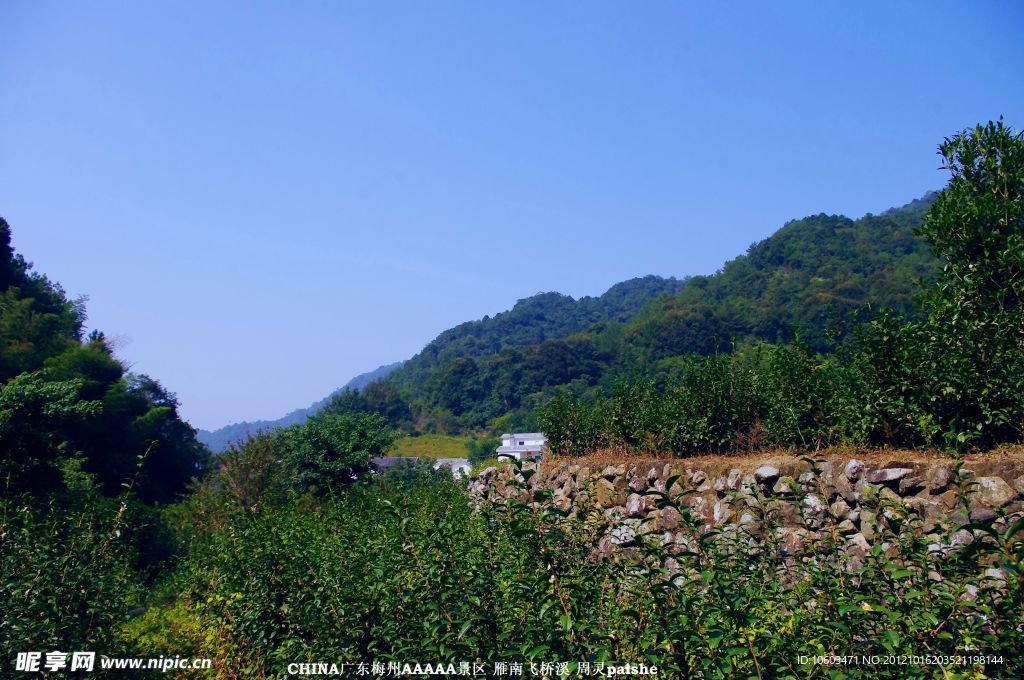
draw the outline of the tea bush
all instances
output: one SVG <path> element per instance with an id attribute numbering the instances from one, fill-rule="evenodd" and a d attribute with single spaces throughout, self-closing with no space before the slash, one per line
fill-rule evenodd
<path id="1" fill-rule="evenodd" d="M 101 649 L 110 654 L 121 647 L 113 635 L 115 624 L 127 619 L 128 611 L 141 603 L 145 575 L 139 567 L 140 544 L 145 545 L 146 526 L 141 514 L 126 501 L 105 498 L 93 493 L 80 497 L 56 496 L 41 504 L 29 496 L 5 497 L 0 500 L 0 603 L 0 647 L 9 651 L 89 650 Z"/>
<path id="2" fill-rule="evenodd" d="M 217 646 L 225 667 L 240 677 L 278 677 L 291 662 L 353 662 L 566 661 L 573 676 L 579 662 L 644 662 L 658 665 L 662 677 L 800 677 L 828 671 L 798 662 L 802 654 L 982 654 L 1003 658 L 1002 665 L 841 667 L 842 677 L 937 677 L 969 671 L 1008 676 L 1023 669 L 1019 650 L 1024 648 L 1024 523 L 967 526 L 977 539 L 958 550 L 952 536 L 961 527 L 947 526 L 938 551 L 912 530 L 919 519 L 901 508 L 882 505 L 894 518 L 858 565 L 837 560 L 839 534 L 825 531 L 795 549 L 771 530 L 780 520 L 769 502 L 758 504 L 758 534 L 768 538 L 754 547 L 745 532 L 706 531 L 678 495 L 651 492 L 660 508 L 675 507 L 684 520 L 673 541 L 646 526 L 609 559 L 599 558 L 594 548 L 608 521 L 601 515 L 568 515 L 546 505 L 547 491 L 530 494 L 522 483 L 520 501 L 486 501 L 477 513 L 469 508 L 467 489 L 450 478 L 406 475 L 401 481 L 383 479 L 260 517 L 240 516 L 230 526 L 197 542 L 180 575 L 183 606 L 219 636 Z"/>
<path id="3" fill-rule="evenodd" d="M 583 400 L 563 391 L 541 410 L 541 422 L 552 450 L 561 455 L 585 454 L 610 445 L 643 452 L 670 452 L 681 456 L 712 452 L 740 452 L 768 446 L 809 450 L 833 445 L 866 443 L 873 434 L 864 424 L 864 378 L 859 374 L 860 365 L 835 355 L 817 355 L 800 343 L 789 345 L 756 344 L 722 356 L 676 358 L 670 371 L 658 380 L 618 381 L 608 392 L 599 392 L 593 400 Z"/>

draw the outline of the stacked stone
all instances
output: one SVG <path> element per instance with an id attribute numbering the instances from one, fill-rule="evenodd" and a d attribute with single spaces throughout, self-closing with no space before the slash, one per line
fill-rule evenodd
<path id="1" fill-rule="evenodd" d="M 929 548 L 946 554 L 974 538 L 968 531 L 942 531 L 971 522 L 1005 521 L 1024 514 L 1024 474 L 1010 482 L 996 474 L 978 476 L 972 469 L 939 462 L 903 462 L 874 468 L 859 459 L 822 461 L 812 466 L 800 461 L 778 467 L 766 464 L 749 471 L 737 466 L 714 478 L 684 461 L 658 461 L 591 467 L 569 463 L 552 466 L 524 463 L 521 472 L 511 465 L 488 468 L 469 485 L 473 504 L 509 498 L 530 503 L 539 489 L 550 492 L 543 501 L 599 531 L 598 553 L 608 558 L 617 548 L 645 534 L 658 533 L 663 544 L 687 545 L 693 539 L 679 510 L 673 507 L 658 508 L 659 492 L 666 493 L 697 523 L 699 531 L 742 529 L 751 551 L 765 538 L 761 517 L 771 517 L 771 527 L 786 553 L 797 554 L 811 536 L 829 534 L 855 567 L 875 542 L 887 550 L 892 548 L 885 538 L 906 531 L 919 532 L 930 540 Z"/>

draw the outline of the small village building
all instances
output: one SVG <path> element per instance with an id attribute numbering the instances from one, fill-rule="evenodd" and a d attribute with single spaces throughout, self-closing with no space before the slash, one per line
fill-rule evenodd
<path id="1" fill-rule="evenodd" d="M 501 435 L 502 443 L 496 450 L 497 456 L 506 456 L 518 459 L 540 459 L 546 449 L 546 439 L 543 433 L 510 433 Z"/>

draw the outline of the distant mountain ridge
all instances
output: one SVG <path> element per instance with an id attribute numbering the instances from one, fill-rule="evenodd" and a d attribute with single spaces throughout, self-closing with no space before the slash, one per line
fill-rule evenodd
<path id="1" fill-rule="evenodd" d="M 213 431 L 198 430 L 197 439 L 215 452 L 225 451 L 231 444 L 263 431 L 268 431 L 301 423 L 325 407 L 334 395 L 347 390 L 361 391 L 369 384 L 384 378 L 403 365 L 405 361 L 399 361 L 356 376 L 326 397 L 305 408 L 295 410 L 276 420 L 244 421 L 228 425 Z"/>

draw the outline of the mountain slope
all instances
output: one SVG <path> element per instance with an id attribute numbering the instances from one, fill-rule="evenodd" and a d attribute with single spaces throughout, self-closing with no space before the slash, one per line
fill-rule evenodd
<path id="1" fill-rule="evenodd" d="M 213 431 L 199 430 L 196 438 L 215 452 L 225 451 L 231 444 L 245 439 L 249 436 L 262 431 L 266 431 L 301 423 L 325 407 L 336 394 L 349 390 L 360 391 L 373 382 L 381 380 L 397 369 L 402 366 L 403 362 L 396 362 L 356 376 L 330 395 L 303 409 L 297 409 L 276 420 L 245 421 L 228 425 Z"/>
<path id="2" fill-rule="evenodd" d="M 817 350 L 827 349 L 831 332 L 841 339 L 864 313 L 865 305 L 891 307 L 905 313 L 913 311 L 914 280 L 935 275 L 937 263 L 923 240 L 914 234 L 935 196 L 931 193 L 902 207 L 855 220 L 842 216 L 821 214 L 789 222 L 770 237 L 750 247 L 747 253 L 729 262 L 715 275 L 691 278 L 687 287 L 673 299 L 650 305 L 630 324 L 629 337 L 633 359 L 655 360 L 691 352 L 704 354 L 727 349 L 732 342 L 752 337 L 778 343 L 792 340 L 797 333 Z"/>
<path id="3" fill-rule="evenodd" d="M 912 314 L 914 281 L 933 276 L 938 265 L 924 241 L 915 234 L 935 196 L 931 193 L 904 206 L 858 219 L 821 214 L 790 222 L 711 275 L 680 280 L 649 276 L 616 284 L 601 296 L 576 299 L 557 293 L 543 293 L 518 301 L 511 310 L 458 325 L 442 333 L 400 368 L 388 367 L 362 378 L 366 384 L 386 376 L 372 391 L 335 402 L 331 408 L 379 411 L 404 430 L 450 432 L 531 428 L 530 413 L 561 385 L 583 393 L 622 375 L 641 374 L 655 376 L 670 369 L 674 357 L 727 351 L 734 343 L 757 339 L 785 343 L 797 336 L 824 352 L 870 312 L 866 306 L 889 307 Z M 243 423 L 199 436 L 216 450 L 250 432 L 297 423 L 326 405 L 330 398 L 277 420 Z"/>
<path id="4" fill-rule="evenodd" d="M 868 314 L 867 305 L 913 312 L 914 280 L 933 277 L 938 265 L 924 241 L 913 233 L 935 197 L 928 195 L 905 206 L 855 220 L 846 217 L 820 214 L 787 223 L 772 236 L 754 245 L 715 274 L 687 279 L 676 295 L 655 297 L 625 324 L 626 315 L 599 320 L 589 316 L 592 325 L 561 337 L 549 334 L 540 342 L 529 343 L 533 305 L 557 303 L 557 299 L 532 299 L 488 327 L 496 335 L 478 344 L 483 325 L 465 324 L 445 333 L 400 371 L 389 377 L 413 402 L 419 428 L 444 430 L 530 427 L 529 413 L 560 385 L 583 392 L 625 374 L 659 375 L 674 357 L 727 351 L 733 343 L 756 339 L 783 343 L 798 336 L 823 352 Z M 516 325 L 520 318 L 528 323 L 525 329 Z"/>
<path id="5" fill-rule="evenodd" d="M 412 395 L 419 395 L 435 369 L 458 358 L 478 358 L 492 356 L 506 349 L 536 345 L 550 339 L 563 337 L 583 331 L 599 322 L 627 322 L 648 303 L 658 297 L 675 295 L 684 288 L 686 281 L 649 275 L 615 284 L 600 296 L 575 299 L 569 296 L 553 292 L 542 293 L 518 301 L 511 310 L 456 326 L 442 333 L 389 378 L 391 382 Z"/>

